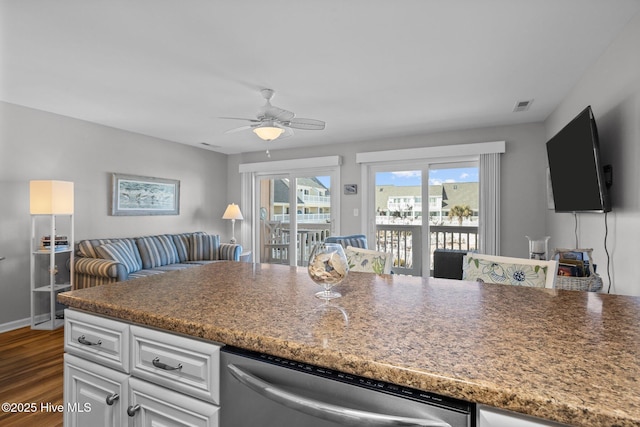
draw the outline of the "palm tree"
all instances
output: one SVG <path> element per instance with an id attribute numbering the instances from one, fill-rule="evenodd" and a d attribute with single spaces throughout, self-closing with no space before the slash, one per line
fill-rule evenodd
<path id="1" fill-rule="evenodd" d="M 468 205 L 454 205 L 450 210 L 448 214 L 449 219 L 457 218 L 459 222 L 459 225 L 462 225 L 463 219 L 471 217 L 473 213 L 472 208 Z"/>

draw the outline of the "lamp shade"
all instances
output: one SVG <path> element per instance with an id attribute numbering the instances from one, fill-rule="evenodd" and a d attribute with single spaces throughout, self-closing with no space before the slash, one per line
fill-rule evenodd
<path id="1" fill-rule="evenodd" d="M 238 205 L 232 203 L 227 206 L 222 218 L 223 219 L 242 220 L 244 219 L 242 214 Z"/>
<path id="2" fill-rule="evenodd" d="M 65 181 L 43 180 L 34 180 L 30 182 L 30 212 L 32 215 L 43 214 L 74 214 L 74 183 Z"/>
<path id="3" fill-rule="evenodd" d="M 276 127 L 270 126 L 263 126 L 259 127 L 253 128 L 253 132 L 259 137 L 265 141 L 269 141 L 277 139 L 284 131 L 284 129 Z"/>

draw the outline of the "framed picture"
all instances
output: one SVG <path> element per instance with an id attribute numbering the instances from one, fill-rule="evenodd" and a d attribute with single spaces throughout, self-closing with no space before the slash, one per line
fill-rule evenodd
<path id="1" fill-rule="evenodd" d="M 353 195 L 357 194 L 357 184 L 345 184 L 344 187 L 344 194 L 347 195 Z"/>
<path id="2" fill-rule="evenodd" d="M 180 180 L 175 180 L 113 173 L 112 178 L 111 214 L 115 216 L 156 215 L 179 215 L 180 187 Z"/>

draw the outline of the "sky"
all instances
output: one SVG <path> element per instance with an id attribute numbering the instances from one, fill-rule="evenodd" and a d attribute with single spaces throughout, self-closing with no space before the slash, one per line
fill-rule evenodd
<path id="1" fill-rule="evenodd" d="M 473 168 L 437 169 L 430 169 L 429 185 L 438 185 L 443 183 L 460 182 L 479 182 L 478 175 L 478 167 Z M 421 171 L 408 171 L 380 172 L 376 173 L 376 185 L 416 186 L 421 185 Z M 327 188 L 330 188 L 330 178 L 327 176 L 316 176 Z"/>
<path id="2" fill-rule="evenodd" d="M 453 169 L 434 169 L 430 170 L 429 181 L 429 185 L 438 185 L 443 183 L 458 182 L 478 182 L 478 168 L 457 168 Z M 376 185 L 416 186 L 421 184 L 421 171 L 397 171 L 395 172 L 382 172 L 376 173 Z"/>

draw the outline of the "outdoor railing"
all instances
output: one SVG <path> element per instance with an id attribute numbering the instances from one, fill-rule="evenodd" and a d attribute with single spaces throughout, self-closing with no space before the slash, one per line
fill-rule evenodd
<path id="1" fill-rule="evenodd" d="M 392 270 L 394 274 L 421 275 L 421 251 L 421 225 L 408 225 L 380 224 L 376 226 L 375 245 L 368 245 L 375 247 L 375 250 L 393 254 L 393 263 Z"/>
<path id="2" fill-rule="evenodd" d="M 422 275 L 422 268 L 421 225 L 411 225 L 377 224 L 375 246 L 376 250 L 393 253 L 393 271 L 397 274 Z M 478 248 L 478 226 L 457 226 L 453 225 L 441 226 L 431 225 L 429 229 L 430 235 L 430 259 L 432 264 L 434 249 L 458 249 L 472 251 Z M 429 265 L 430 271 L 434 268 Z"/>
<path id="3" fill-rule="evenodd" d="M 369 242 L 369 248 L 393 254 L 393 274 L 422 275 L 422 225 L 376 224 L 375 242 Z M 478 246 L 478 226 L 433 225 L 429 227 L 430 237 L 430 259 L 432 264 L 434 249 L 455 249 L 471 251 L 476 250 Z M 296 238 L 297 256 L 296 265 L 305 266 L 312 247 L 330 235 L 330 225 L 325 223 L 307 224 L 299 224 Z M 290 239 L 288 224 L 284 223 L 281 227 L 279 240 L 263 247 L 268 259 L 266 262 L 289 264 L 288 250 Z M 431 264 L 428 269 L 434 269 Z"/>
<path id="4" fill-rule="evenodd" d="M 448 225 L 446 226 L 429 226 L 432 250 L 439 249 L 476 250 L 478 245 L 478 226 L 460 226 Z"/>

